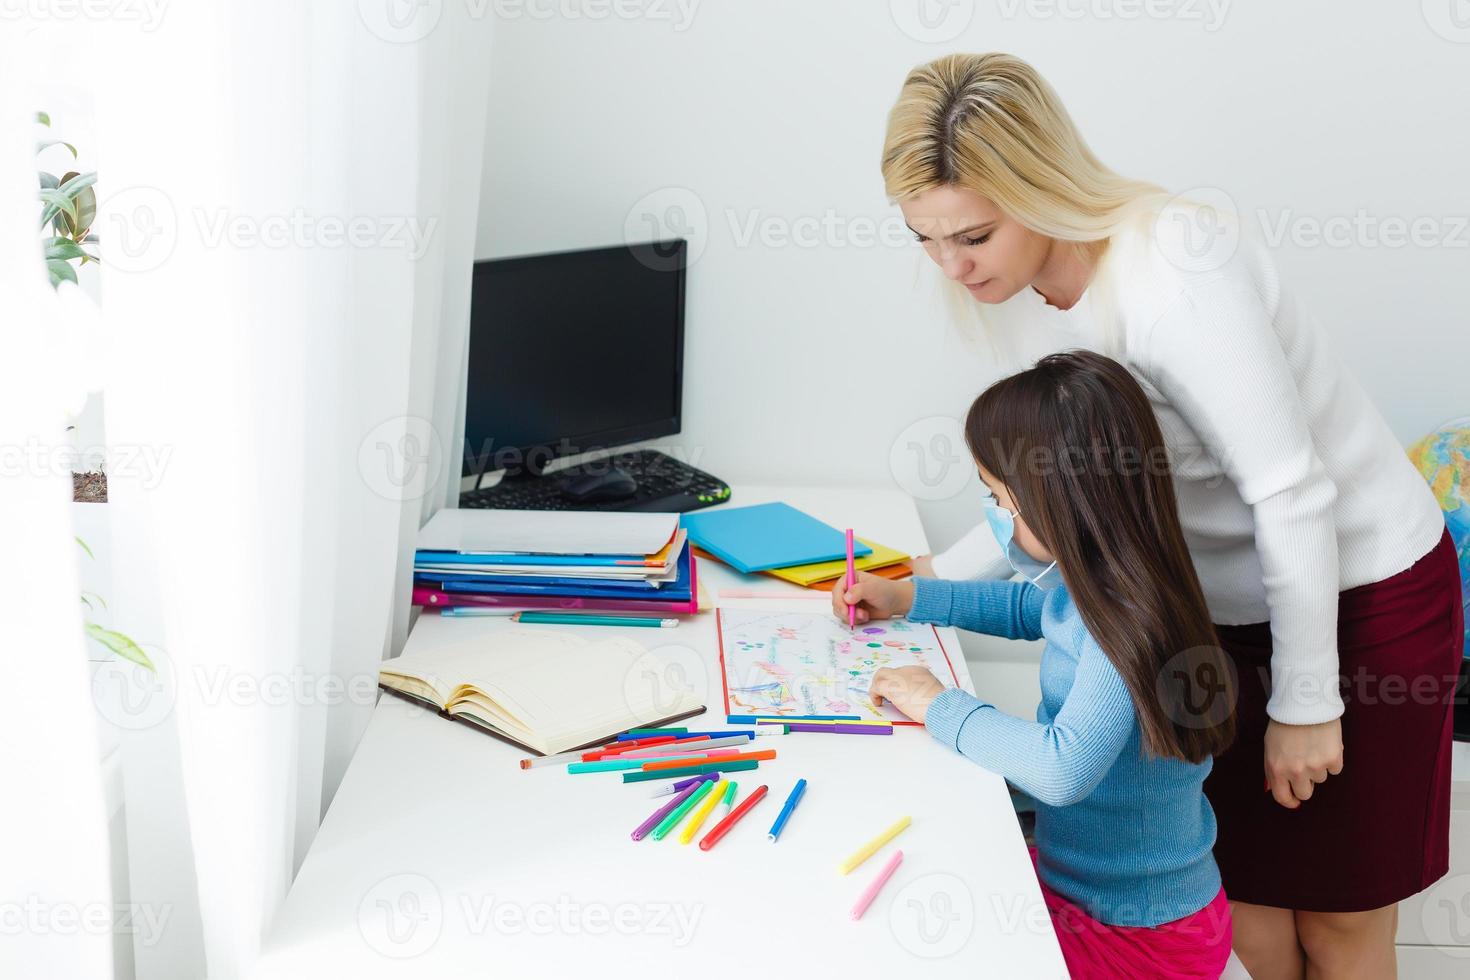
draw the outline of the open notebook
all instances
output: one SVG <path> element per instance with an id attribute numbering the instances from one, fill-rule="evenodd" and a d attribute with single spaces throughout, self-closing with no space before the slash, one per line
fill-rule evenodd
<path id="1" fill-rule="evenodd" d="M 632 639 L 621 637 L 592 639 L 563 631 L 512 629 L 497 631 L 458 645 L 409 654 L 383 663 L 378 677 L 381 688 L 421 703 L 447 716 L 539 754 L 553 754 L 599 743 L 631 728 L 654 727 L 704 711 L 700 693 L 683 683 L 685 674 Z"/>

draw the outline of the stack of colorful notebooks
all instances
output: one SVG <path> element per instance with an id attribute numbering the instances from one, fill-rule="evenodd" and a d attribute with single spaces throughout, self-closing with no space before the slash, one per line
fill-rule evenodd
<path id="1" fill-rule="evenodd" d="M 767 574 L 805 587 L 829 591 L 846 573 L 846 545 L 844 533 L 785 503 L 771 503 L 737 508 L 721 507 L 683 515 L 682 524 L 700 556 L 716 559 L 742 572 Z M 854 548 L 854 568 L 895 580 L 910 575 L 909 555 L 858 536 Z"/>
<path id="2" fill-rule="evenodd" d="M 496 606 L 523 609 L 611 610 L 669 615 L 693 613 L 698 610 L 697 569 L 686 534 L 674 514 L 463 510 L 441 510 L 421 529 L 414 564 L 413 603 L 426 607 Z"/>

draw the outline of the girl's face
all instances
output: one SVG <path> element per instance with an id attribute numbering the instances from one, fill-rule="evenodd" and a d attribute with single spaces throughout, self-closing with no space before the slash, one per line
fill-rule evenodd
<path id="1" fill-rule="evenodd" d="M 907 225 L 948 279 L 964 284 L 974 298 L 982 303 L 1001 303 L 1032 284 L 1048 259 L 1053 240 L 1029 229 L 1004 214 L 991 200 L 973 191 L 943 184 L 899 203 Z"/>
<path id="2" fill-rule="evenodd" d="M 1018 509 L 1006 486 L 995 476 L 977 465 L 980 479 L 994 497 L 999 505 L 1015 514 L 1013 541 L 1030 557 L 1042 562 L 1049 563 L 1055 560 L 1054 556 L 1045 548 L 1030 528 L 1025 516 Z"/>

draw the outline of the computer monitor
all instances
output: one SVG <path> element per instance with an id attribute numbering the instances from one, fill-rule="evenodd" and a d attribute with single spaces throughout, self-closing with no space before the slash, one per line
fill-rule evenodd
<path id="1" fill-rule="evenodd" d="M 464 473 L 471 476 L 502 469 L 510 476 L 537 475 L 553 459 L 680 432 L 687 242 L 677 240 L 479 261 L 473 271 L 466 405 Z"/>

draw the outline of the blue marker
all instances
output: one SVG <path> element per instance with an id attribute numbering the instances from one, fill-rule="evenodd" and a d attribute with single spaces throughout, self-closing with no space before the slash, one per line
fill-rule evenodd
<path id="1" fill-rule="evenodd" d="M 803 778 L 797 781 L 770 830 L 768 834 L 768 841 L 776 842 L 790 816 L 802 797 L 808 781 Z"/>

